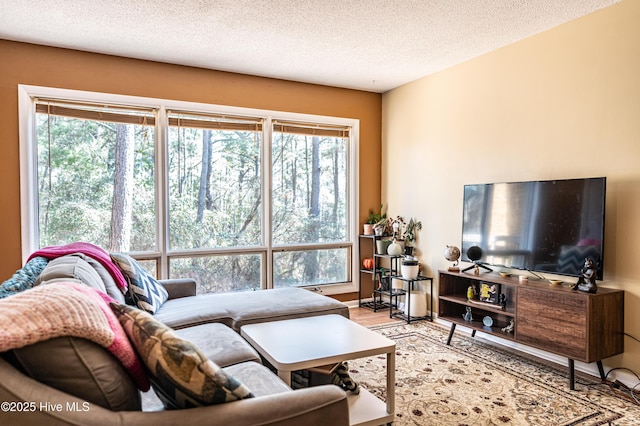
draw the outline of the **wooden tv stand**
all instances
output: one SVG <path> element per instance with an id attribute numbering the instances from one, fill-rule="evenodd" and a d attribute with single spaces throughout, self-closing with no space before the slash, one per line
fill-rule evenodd
<path id="1" fill-rule="evenodd" d="M 439 271 L 439 318 L 452 323 L 447 343 L 449 345 L 457 324 L 472 328 L 472 337 L 478 331 L 554 353 L 568 358 L 570 389 L 575 389 L 574 360 L 586 363 L 597 362 L 601 378 L 605 378 L 602 359 L 622 353 L 624 349 L 624 291 L 599 287 L 597 293 L 591 294 L 572 290 L 570 284 L 552 285 L 547 281 L 530 279 L 527 283 L 520 283 L 517 276 L 502 277 L 497 273 L 482 273 L 475 275 L 472 271 L 468 273 Z M 505 297 L 503 304 L 487 303 L 479 300 L 479 290 L 482 282 L 491 286 L 495 283 Z M 471 302 L 467 297 L 468 286 L 474 286 L 477 291 Z M 501 330 L 508 326 L 512 319 L 514 323 L 513 331 L 505 332 Z M 472 320 L 468 321 L 463 318 L 467 312 L 467 307 L 471 310 Z M 483 323 L 484 317 L 490 317 L 493 324 L 489 326 Z"/>

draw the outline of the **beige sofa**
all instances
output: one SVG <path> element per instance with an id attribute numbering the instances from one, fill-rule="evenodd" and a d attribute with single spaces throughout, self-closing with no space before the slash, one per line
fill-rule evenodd
<path id="1" fill-rule="evenodd" d="M 170 295 L 154 317 L 177 330 L 179 336 L 196 344 L 198 348 L 226 372 L 246 384 L 256 397 L 212 406 L 175 410 L 165 410 L 153 391 L 141 393 L 123 367 L 110 353 L 100 346 L 87 340 L 70 337 L 56 338 L 2 354 L 0 361 L 0 400 L 10 403 L 0 413 L 0 423 L 16 425 L 148 425 L 218 424 L 231 425 L 345 425 L 349 423 L 346 393 L 338 386 L 326 385 L 293 391 L 264 364 L 258 354 L 237 332 L 243 324 L 336 313 L 349 317 L 347 306 L 333 299 L 298 288 L 227 294 L 195 295 L 196 284 L 191 280 L 171 280 L 162 282 Z"/>

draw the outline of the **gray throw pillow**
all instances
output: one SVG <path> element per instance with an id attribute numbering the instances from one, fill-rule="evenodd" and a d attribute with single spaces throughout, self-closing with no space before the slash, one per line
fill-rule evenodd
<path id="1" fill-rule="evenodd" d="M 105 286 L 107 294 L 117 301 L 121 303 L 125 303 L 125 298 L 123 292 L 120 290 L 112 276 L 102 264 L 96 260 L 88 256 L 81 254 L 76 254 L 85 260 L 98 274 L 102 280 Z"/>
<path id="2" fill-rule="evenodd" d="M 37 279 L 35 284 L 37 285 L 56 282 L 67 281 L 71 280 L 79 282 L 102 292 L 106 294 L 106 288 L 103 281 L 94 268 L 89 265 L 82 257 L 75 255 L 66 255 L 51 260 Z"/>

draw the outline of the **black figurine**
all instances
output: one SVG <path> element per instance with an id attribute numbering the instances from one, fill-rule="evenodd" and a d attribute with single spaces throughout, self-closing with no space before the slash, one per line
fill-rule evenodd
<path id="1" fill-rule="evenodd" d="M 499 295 L 498 301 L 500 306 L 502 306 L 503 309 L 506 308 L 506 295 L 503 293 Z"/>
<path id="2" fill-rule="evenodd" d="M 578 280 L 576 284 L 572 288 L 573 290 L 577 290 L 589 293 L 597 293 L 596 276 L 596 267 L 593 260 L 590 258 L 585 258 L 584 266 L 581 270 L 581 275 Z"/>

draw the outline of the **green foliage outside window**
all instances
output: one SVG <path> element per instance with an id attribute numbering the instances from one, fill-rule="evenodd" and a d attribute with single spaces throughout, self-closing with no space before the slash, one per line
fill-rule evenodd
<path id="1" fill-rule="evenodd" d="M 82 241 L 92 242 L 110 251 L 144 252 L 153 254 L 146 261 L 157 273 L 161 245 L 158 238 L 158 225 L 164 230 L 157 202 L 167 206 L 169 277 L 193 277 L 200 284 L 199 292 L 257 290 L 265 284 L 266 247 L 273 247 L 273 282 L 276 287 L 346 282 L 349 278 L 351 249 L 326 247 L 350 241 L 347 234 L 348 138 L 274 131 L 270 151 L 269 180 L 264 177 L 264 133 L 224 122 L 219 130 L 207 120 L 204 125 L 182 125 L 178 115 L 171 116 L 167 128 L 166 175 L 168 203 L 157 198 L 163 183 L 159 183 L 157 141 L 154 121 L 133 123 L 43 113 L 41 109 L 36 115 L 38 166 L 39 247 Z M 270 220 L 264 216 L 264 182 L 269 182 Z M 132 170 L 126 169 L 133 155 Z M 181 254 L 172 256 L 174 250 Z"/>

